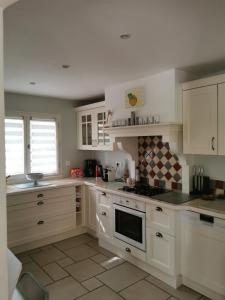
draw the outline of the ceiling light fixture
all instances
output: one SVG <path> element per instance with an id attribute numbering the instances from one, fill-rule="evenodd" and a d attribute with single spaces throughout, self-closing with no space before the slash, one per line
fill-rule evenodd
<path id="1" fill-rule="evenodd" d="M 37 82 L 32 81 L 28 84 L 33 85 L 37 84 L 35 83 Z"/>
<path id="2" fill-rule="evenodd" d="M 61 66 L 63 67 L 62 68 L 66 69 L 70 68 L 70 65 L 65 64 Z"/>
<path id="3" fill-rule="evenodd" d="M 129 39 L 131 36 L 132 35 L 128 33 L 124 33 L 120 35 L 120 38 L 123 39 Z"/>

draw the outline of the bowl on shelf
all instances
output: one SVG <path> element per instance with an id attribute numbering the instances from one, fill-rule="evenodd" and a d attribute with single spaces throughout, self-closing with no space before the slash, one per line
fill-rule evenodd
<path id="1" fill-rule="evenodd" d="M 36 186 L 38 185 L 38 180 L 41 180 L 43 177 L 43 173 L 29 173 L 27 174 L 26 175 L 26 179 L 30 181 L 33 181 L 35 187 Z"/>

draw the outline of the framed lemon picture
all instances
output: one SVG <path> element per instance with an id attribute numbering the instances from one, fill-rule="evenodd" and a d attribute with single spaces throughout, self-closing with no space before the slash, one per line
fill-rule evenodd
<path id="1" fill-rule="evenodd" d="M 132 88 L 128 90 L 126 90 L 125 95 L 125 104 L 126 108 L 133 108 L 141 106 L 145 105 L 144 104 L 144 87 L 135 87 L 137 88 Z"/>

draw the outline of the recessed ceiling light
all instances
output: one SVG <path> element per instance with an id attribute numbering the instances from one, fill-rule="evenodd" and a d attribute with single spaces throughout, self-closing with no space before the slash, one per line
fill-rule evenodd
<path id="1" fill-rule="evenodd" d="M 37 84 L 35 83 L 37 82 L 32 81 L 28 84 L 33 85 Z"/>
<path id="2" fill-rule="evenodd" d="M 66 64 L 65 64 L 61 66 L 63 67 L 62 68 L 66 69 L 70 68 L 70 65 Z"/>
<path id="3" fill-rule="evenodd" d="M 120 38 L 123 39 L 129 39 L 131 36 L 132 35 L 128 33 L 124 33 L 120 35 Z"/>

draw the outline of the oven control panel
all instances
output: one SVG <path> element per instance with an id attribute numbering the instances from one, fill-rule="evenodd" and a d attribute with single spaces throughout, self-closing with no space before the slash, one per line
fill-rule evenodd
<path id="1" fill-rule="evenodd" d="M 136 200 L 125 197 L 116 196 L 118 197 L 114 197 L 113 202 L 115 204 L 116 204 L 126 207 L 141 211 L 145 212 L 146 210 L 145 203 L 140 201 L 136 201 Z"/>

